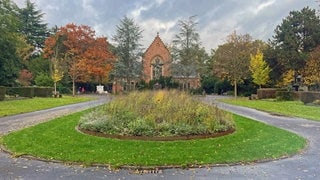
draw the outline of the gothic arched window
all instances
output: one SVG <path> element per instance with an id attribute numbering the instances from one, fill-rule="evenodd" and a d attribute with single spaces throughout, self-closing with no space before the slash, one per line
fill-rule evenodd
<path id="1" fill-rule="evenodd" d="M 163 64 L 162 60 L 158 57 L 156 57 L 152 62 L 152 79 L 159 79 L 163 74 Z"/>

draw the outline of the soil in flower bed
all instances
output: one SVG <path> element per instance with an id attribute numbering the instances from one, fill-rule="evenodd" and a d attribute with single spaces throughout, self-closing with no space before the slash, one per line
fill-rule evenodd
<path id="1" fill-rule="evenodd" d="M 223 136 L 231 134 L 236 131 L 234 130 L 236 129 L 230 129 L 226 131 L 214 133 L 215 134 L 210 134 L 194 135 L 178 136 L 158 137 L 141 136 L 115 135 L 107 134 L 99 132 L 91 131 L 77 127 L 76 129 L 81 132 L 89 135 L 107 138 L 125 140 L 133 140 L 152 141 L 169 141 L 186 140 L 203 139 L 210 138 L 214 138 Z"/>

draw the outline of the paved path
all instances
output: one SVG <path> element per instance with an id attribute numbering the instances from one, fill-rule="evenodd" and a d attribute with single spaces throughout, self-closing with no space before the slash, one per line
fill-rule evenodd
<path id="1" fill-rule="evenodd" d="M 279 127 L 296 133 L 301 135 L 309 140 L 309 145 L 306 151 L 301 154 L 289 158 L 270 162 L 247 165 L 227 166 L 219 167 L 188 169 L 190 170 L 174 169 L 163 170 L 156 173 L 136 174 L 128 170 L 111 171 L 107 168 L 101 167 L 93 167 L 85 168 L 78 166 L 69 166 L 57 163 L 50 163 L 20 158 L 13 158 L 5 153 L 0 153 L 0 179 L 274 179 L 320 179 L 320 122 L 315 122 L 297 118 L 293 118 L 274 116 L 270 114 L 247 108 L 218 103 L 218 106 L 229 111 Z M 51 110 L 43 111 L 10 117 L 0 118 L 0 132 L 4 134 L 16 128 L 20 128 L 27 125 L 20 126 L 21 120 L 30 119 L 30 123 L 37 123 L 36 119 L 43 121 L 48 120 L 48 116 L 52 118 L 58 115 L 57 111 L 61 111 L 62 114 L 78 111 L 100 104 L 108 100 L 100 97 L 100 100 L 91 102 L 57 108 L 54 111 L 53 116 Z M 209 103 L 214 102 L 217 97 L 211 96 L 207 96 L 204 100 Z M 8 124 L 8 121 L 14 121 L 13 125 Z"/>
<path id="2" fill-rule="evenodd" d="M 52 108 L 50 109 L 37 111 L 29 113 L 21 114 L 0 118 L 0 135 L 2 134 L 6 134 L 14 130 L 22 129 L 22 128 L 30 126 L 56 118 L 65 115 L 72 113 L 78 112 L 92 107 L 100 105 L 107 102 L 109 98 L 108 96 L 93 96 L 98 98 L 97 99 L 97 100 L 86 102 L 75 104 L 68 105 L 60 107 Z"/>

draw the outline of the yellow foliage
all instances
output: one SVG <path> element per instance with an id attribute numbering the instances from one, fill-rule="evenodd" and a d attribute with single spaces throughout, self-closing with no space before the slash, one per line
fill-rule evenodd
<path id="1" fill-rule="evenodd" d="M 155 103 L 161 103 L 163 101 L 165 93 L 163 92 L 165 91 L 159 91 L 155 94 L 154 98 L 153 98 Z"/>
<path id="2" fill-rule="evenodd" d="M 63 73 L 62 68 L 59 67 L 58 62 L 55 61 L 53 64 L 53 68 L 52 77 L 54 83 L 58 82 L 59 81 L 63 78 L 64 74 Z"/>
<path id="3" fill-rule="evenodd" d="M 294 70 L 288 70 L 283 76 L 282 81 L 278 84 L 281 86 L 287 86 L 291 84 L 294 80 L 294 76 L 295 72 Z"/>
<path id="4" fill-rule="evenodd" d="M 18 39 L 17 43 L 16 50 L 19 57 L 23 60 L 27 60 L 30 56 L 32 53 L 32 52 L 34 49 L 32 45 L 28 44 L 26 38 L 24 36 L 20 35 L 21 36 L 17 36 L 17 41 Z"/>
<path id="5" fill-rule="evenodd" d="M 269 81 L 269 74 L 271 70 L 267 64 L 267 63 L 263 58 L 263 54 L 259 49 L 255 55 L 250 54 L 250 64 L 249 68 L 252 74 L 253 82 L 259 86 L 264 85 Z"/>
<path id="6" fill-rule="evenodd" d="M 307 85 L 312 85 L 319 84 L 320 82 L 320 48 L 315 49 L 310 55 L 310 57 L 306 64 L 304 71 L 304 75 L 303 73 L 304 79 L 304 83 Z"/>

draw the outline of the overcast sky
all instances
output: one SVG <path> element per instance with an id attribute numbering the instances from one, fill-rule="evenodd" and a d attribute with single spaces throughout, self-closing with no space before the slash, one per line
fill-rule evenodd
<path id="1" fill-rule="evenodd" d="M 288 16 L 290 11 L 296 10 L 300 11 L 304 7 L 308 6 L 315 9 L 320 10 L 319 3 L 314 0 L 30 0 L 36 4 L 36 8 L 41 10 L 44 14 L 44 21 L 52 28 L 55 24 L 59 27 L 71 23 L 88 25 L 94 29 L 98 35 L 105 36 L 111 41 L 112 37 L 115 33 L 116 26 L 125 15 L 134 19 L 137 24 L 144 30 L 142 43 L 145 48 L 147 48 L 158 32 L 164 42 L 170 44 L 174 36 L 178 31 L 178 21 L 186 19 L 190 16 L 197 15 L 196 19 L 198 23 L 197 30 L 199 32 L 202 44 L 208 51 L 213 48 L 215 49 L 219 44 L 223 44 L 227 36 L 235 30 L 240 34 L 248 33 L 255 39 L 260 39 L 266 41 L 274 35 L 274 30 L 282 21 L 282 19 Z M 15 3 L 21 7 L 25 5 L 25 0 L 14 0 Z"/>

